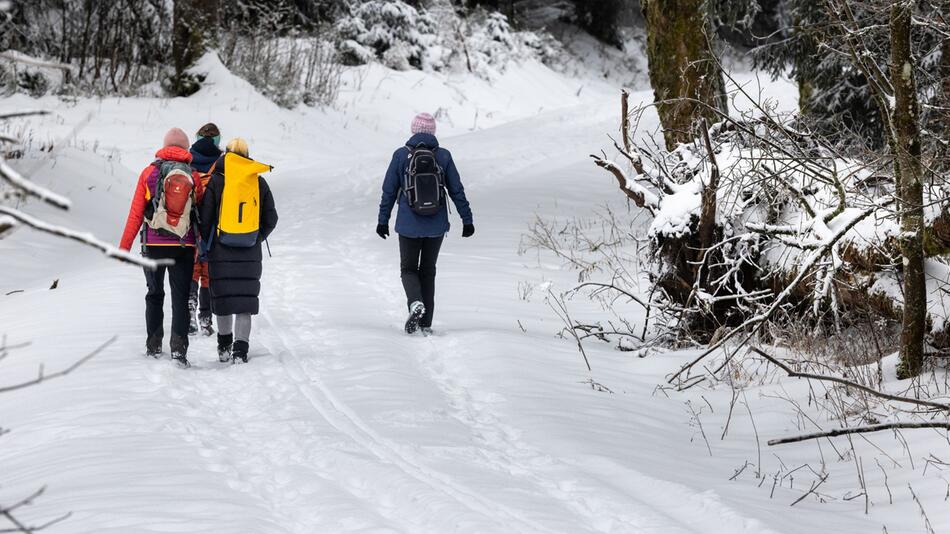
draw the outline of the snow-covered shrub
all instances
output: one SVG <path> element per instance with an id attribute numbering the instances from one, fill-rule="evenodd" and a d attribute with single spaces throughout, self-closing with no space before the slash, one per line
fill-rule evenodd
<path id="1" fill-rule="evenodd" d="M 714 344 L 720 335 L 742 331 L 762 332 L 761 325 L 805 325 L 818 331 L 840 331 L 858 322 L 877 321 L 895 328 L 901 319 L 901 257 L 893 178 L 881 172 L 878 159 L 839 152 L 780 116 L 731 118 L 709 128 L 709 134 L 666 151 L 651 143 L 633 144 L 628 140 L 614 144 L 618 159 L 596 156 L 597 165 L 613 174 L 625 195 L 641 208 L 649 223 L 639 228 L 637 246 L 648 246 L 648 252 L 639 254 L 651 285 L 651 305 L 656 307 L 666 339 Z M 943 192 L 936 188 L 924 194 L 926 210 L 925 249 L 928 273 L 930 344 L 942 350 L 950 350 L 950 293 L 939 289 L 950 284 L 950 265 L 942 257 L 950 251 L 950 213 Z M 609 272 L 615 286 L 630 290 L 639 280 L 630 280 L 623 265 Z"/>
<path id="2" fill-rule="evenodd" d="M 417 8 L 400 1 L 366 0 L 352 5 L 349 13 L 338 22 L 336 27 L 340 37 L 338 48 L 342 62 L 348 65 L 361 65 L 377 60 L 388 67 L 398 70 L 412 68 L 429 71 L 467 71 L 489 80 L 504 72 L 510 62 L 522 59 L 536 58 L 549 63 L 557 60 L 561 50 L 555 39 L 548 34 L 514 31 L 507 17 L 503 13 L 477 8 L 463 14 L 454 4 L 443 0 L 433 2 L 426 8 Z"/>
<path id="3" fill-rule="evenodd" d="M 400 0 L 370 0 L 352 5 L 348 14 L 337 23 L 337 30 L 341 39 L 340 51 L 343 62 L 350 65 L 366 64 L 370 58 L 382 58 L 390 66 L 398 69 L 407 65 L 415 68 L 426 69 L 432 67 L 427 57 L 428 47 L 436 42 L 437 26 L 435 21 L 426 10 L 419 10 Z"/>
<path id="4" fill-rule="evenodd" d="M 240 31 L 232 31 L 225 37 L 219 50 L 221 60 L 232 73 L 245 79 L 264 95 L 282 107 L 292 108 L 301 103 L 308 105 L 329 105 L 334 101 L 338 93 L 341 71 L 331 42 L 317 37 L 296 37 L 280 38 L 274 35 L 250 34 Z"/>

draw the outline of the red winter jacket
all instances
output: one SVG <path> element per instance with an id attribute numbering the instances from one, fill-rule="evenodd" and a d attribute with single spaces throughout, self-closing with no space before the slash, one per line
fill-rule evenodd
<path id="1" fill-rule="evenodd" d="M 120 244 L 121 249 L 129 251 L 143 223 L 145 209 L 151 197 L 147 182 L 150 175 L 155 171 L 154 163 L 148 166 L 140 173 L 132 200 L 127 220 Z M 158 150 L 155 155 L 157 160 L 172 161 L 191 163 L 192 156 L 188 150 L 173 146 L 169 146 Z M 193 170 L 192 175 L 195 186 L 196 206 L 202 197 L 205 189 L 199 174 Z M 191 244 L 187 246 L 195 246 Z"/>

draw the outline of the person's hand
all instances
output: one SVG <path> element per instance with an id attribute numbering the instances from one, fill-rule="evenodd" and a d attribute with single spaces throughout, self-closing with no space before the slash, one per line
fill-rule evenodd
<path id="1" fill-rule="evenodd" d="M 467 238 L 467 237 L 471 237 L 475 233 L 475 229 L 473 224 L 464 224 L 463 226 L 462 237 Z"/>
<path id="2" fill-rule="evenodd" d="M 378 224 L 376 228 L 376 232 L 382 239 L 386 239 L 389 235 L 389 229 L 388 225 Z"/>

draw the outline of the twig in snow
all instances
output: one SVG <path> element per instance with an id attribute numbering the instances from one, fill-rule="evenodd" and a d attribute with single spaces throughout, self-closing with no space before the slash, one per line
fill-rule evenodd
<path id="1" fill-rule="evenodd" d="M 918 506 L 926 528 L 928 534 L 936 534 L 923 507 L 920 501 L 913 490 L 912 486 L 908 483 L 908 487 L 913 499 Z"/>
<path id="2" fill-rule="evenodd" d="M 118 337 L 114 336 L 85 356 L 81 358 L 69 366 L 57 372 L 47 374 L 41 364 L 36 378 L 16 384 L 0 387 L 0 393 L 4 393 L 21 389 L 35 385 L 45 381 L 65 376 L 74 371 L 79 367 L 96 356 L 115 341 Z"/>
<path id="3" fill-rule="evenodd" d="M 17 518 L 13 513 L 18 509 L 30 505 L 45 492 L 45 486 L 37 490 L 29 496 L 14 504 L 0 508 L 0 516 L 7 520 L 15 528 L 4 528 L 0 529 L 0 533 L 15 533 L 32 534 L 41 531 L 70 517 L 72 512 L 68 513 L 40 525 L 27 525 Z"/>
<path id="4" fill-rule="evenodd" d="M 816 491 L 827 479 L 829 475 L 825 473 L 820 479 L 817 483 L 813 482 L 808 492 L 803 495 L 794 501 L 790 506 L 794 506 L 806 498 L 809 494 L 815 493 L 817 497 L 818 495 Z"/>

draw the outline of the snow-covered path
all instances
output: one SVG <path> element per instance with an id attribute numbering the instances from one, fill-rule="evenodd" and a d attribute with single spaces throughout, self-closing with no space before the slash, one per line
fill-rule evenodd
<path id="1" fill-rule="evenodd" d="M 41 261 L 32 277 L 17 278 L 27 291 L 0 300 L 0 322 L 9 333 L 27 332 L 34 343 L 8 365 L 10 380 L 34 371 L 38 360 L 60 368 L 116 333 L 118 341 L 72 376 L 14 394 L 0 412 L 2 425 L 13 429 L 0 446 L 4 500 L 46 482 L 50 490 L 29 513 L 41 519 L 68 510 L 74 514 L 54 532 L 316 533 L 321 532 L 729 533 L 810 532 L 819 525 L 835 527 L 835 516 L 824 513 L 789 526 L 770 513 L 767 493 L 725 479 L 736 458 L 708 462 L 680 401 L 652 394 L 659 377 L 678 360 L 638 360 L 608 348 L 590 350 L 597 378 L 617 394 L 598 392 L 583 384 L 589 375 L 573 345 L 553 336 L 560 328 L 539 295 L 519 300 L 519 281 L 571 281 L 573 274 L 518 252 L 522 235 L 536 214 L 584 214 L 607 201 L 623 206 L 610 180 L 585 161 L 592 140 L 615 128 L 614 96 L 546 112 L 484 130 L 443 136 L 443 144 L 453 150 L 475 211 L 476 237 L 463 241 L 457 221 L 444 245 L 439 267 L 435 337 L 406 337 L 401 331 L 404 309 L 395 239 L 381 241 L 374 233 L 379 180 L 399 137 L 361 147 L 359 154 L 298 140 L 270 179 L 281 217 L 265 267 L 262 314 L 255 319 L 250 365 L 217 364 L 213 338 L 193 340 L 190 371 L 142 356 L 142 274 L 88 255 L 75 263 L 41 240 L 34 259 L 60 258 L 50 266 Z M 130 178 L 124 176 L 109 197 L 112 225 L 121 218 Z M 3 243 L 5 257 L 26 239 L 22 233 Z M 47 291 L 49 272 L 61 279 L 59 289 Z M 261 147 L 262 156 L 279 154 L 276 144 Z"/>

